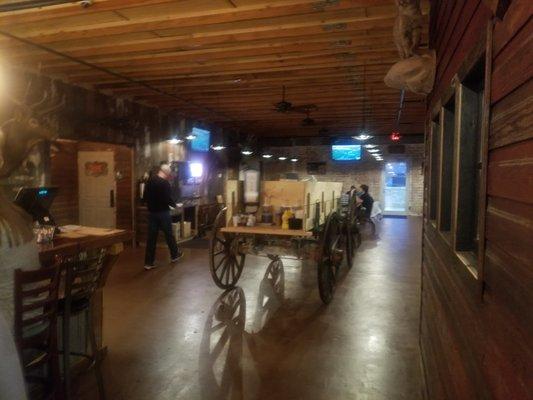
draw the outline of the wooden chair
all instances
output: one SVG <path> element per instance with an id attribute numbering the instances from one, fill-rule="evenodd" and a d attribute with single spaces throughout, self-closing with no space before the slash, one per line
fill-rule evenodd
<path id="1" fill-rule="evenodd" d="M 98 289 L 102 287 L 108 274 L 105 250 L 95 242 L 93 245 L 80 249 L 80 254 L 73 258 L 63 261 L 62 267 L 65 271 L 65 289 L 64 296 L 59 305 L 59 314 L 63 317 L 62 330 L 63 344 L 62 348 L 64 371 L 64 396 L 67 400 L 71 398 L 72 373 L 71 368 L 71 356 L 79 356 L 89 361 L 88 369 L 94 367 L 100 399 L 106 399 L 103 378 L 101 370 L 95 331 L 93 321 L 92 304 L 94 296 Z M 84 314 L 84 323 L 91 352 L 76 352 L 71 350 L 71 317 Z"/>
<path id="2" fill-rule="evenodd" d="M 53 399 L 59 396 L 61 386 L 58 353 L 57 336 L 57 327 L 59 279 L 60 274 L 57 267 L 51 267 L 25 271 L 18 269 L 14 271 L 14 329 L 15 339 L 22 362 L 24 374 L 30 398 Z"/>

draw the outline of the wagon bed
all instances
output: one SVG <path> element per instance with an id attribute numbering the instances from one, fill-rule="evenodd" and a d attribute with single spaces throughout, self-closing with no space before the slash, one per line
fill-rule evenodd
<path id="1" fill-rule="evenodd" d="M 305 237 L 310 237 L 314 235 L 311 231 L 299 230 L 283 229 L 279 227 L 273 226 L 255 226 L 251 227 L 245 226 L 230 226 L 228 227 L 223 227 L 219 230 L 223 233 L 243 234 L 266 235 L 282 236 Z"/>

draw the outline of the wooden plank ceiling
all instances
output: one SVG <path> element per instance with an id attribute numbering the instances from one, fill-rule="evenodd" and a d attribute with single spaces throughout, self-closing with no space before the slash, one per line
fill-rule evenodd
<path id="1" fill-rule="evenodd" d="M 400 93 L 383 85 L 383 76 L 398 57 L 392 38 L 392 28 L 397 11 L 393 0 L 95 0 L 87 9 L 74 3 L 0 13 L 0 52 L 8 62 L 77 84 L 89 85 L 112 94 L 226 126 L 236 127 L 259 136 L 291 136 L 327 134 L 332 135 L 355 134 L 364 129 L 374 135 L 388 135 L 395 127 Z M 399 129 L 404 134 L 423 133 L 424 98 L 407 93 Z M 310 114 L 316 125 L 303 128 L 302 121 L 306 114 L 294 112 L 284 114 L 276 112 L 273 105 L 281 100 L 282 86 L 286 86 L 286 100 L 296 106 L 311 103 L 319 108 Z M 427 20 L 422 42 L 427 43 Z"/>

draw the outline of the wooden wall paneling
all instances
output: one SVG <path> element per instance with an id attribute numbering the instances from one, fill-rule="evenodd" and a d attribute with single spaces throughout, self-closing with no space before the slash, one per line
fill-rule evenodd
<path id="1" fill-rule="evenodd" d="M 505 13 L 510 5 L 512 0 L 483 0 L 487 5 L 495 16 L 500 19 L 502 19 Z"/>
<path id="2" fill-rule="evenodd" d="M 497 20 L 493 28 L 491 8 L 475 0 L 463 2 L 464 10 L 475 10 L 471 16 L 464 12 L 454 28 L 456 32 L 429 31 L 435 43 L 445 43 L 448 48 L 438 59 L 440 80 L 428 103 L 427 119 L 431 119 L 433 107 L 440 102 L 447 104 L 442 98 L 455 74 L 462 80 L 475 51 L 483 50 L 479 43 L 486 44 L 485 89 L 483 104 L 485 123 L 482 129 L 482 152 L 485 156 L 481 164 L 486 170 L 487 193 L 480 192 L 480 252 L 478 280 L 467 269 L 446 238 L 430 222 L 424 224 L 422 296 L 420 338 L 429 399 L 489 399 L 500 400 L 533 398 L 533 382 L 530 378 L 533 367 L 533 269 L 533 250 L 530 239 L 533 235 L 533 173 L 531 159 L 533 140 L 531 133 L 531 84 L 530 53 L 532 2 L 513 0 L 502 22 Z M 440 14 L 447 3 L 457 6 L 457 2 L 444 0 L 439 3 Z M 441 25 L 442 21 L 435 20 L 432 30 Z"/>
<path id="3" fill-rule="evenodd" d="M 489 142 L 490 149 L 494 149 L 498 147 L 533 138 L 533 108 L 533 80 L 530 80 L 518 88 L 493 106 L 491 110 L 491 122 Z"/>
<path id="4" fill-rule="evenodd" d="M 132 165 L 133 153 L 133 149 L 125 146 L 117 146 L 115 149 L 115 167 L 116 171 L 121 173 L 122 177 L 117 180 L 117 228 L 132 230 L 134 230 L 133 211 L 133 170 Z"/>
<path id="5" fill-rule="evenodd" d="M 483 36 L 485 32 L 487 22 L 490 16 L 490 12 L 486 6 L 478 0 L 470 0 L 466 2 L 465 9 L 461 19 L 453 29 L 453 33 L 445 52 L 441 58 L 437 60 L 437 72 L 435 90 L 430 95 L 431 103 L 435 102 L 446 89 L 455 75 L 458 71 L 464 59 Z"/>
<path id="6" fill-rule="evenodd" d="M 502 147 L 491 151 L 489 155 L 488 178 L 488 194 L 492 196 L 497 196 L 525 203 L 530 203 L 533 196 L 533 163 L 530 158 L 533 153 L 533 139 Z"/>
<path id="7" fill-rule="evenodd" d="M 497 245 L 507 253 L 518 260 L 526 266 L 533 266 L 533 247 L 529 239 L 533 238 L 533 229 L 529 222 L 533 221 L 533 203 L 525 204 L 507 199 L 490 197 L 489 199 L 486 218 L 487 230 L 486 234 L 487 240 Z"/>
<path id="8" fill-rule="evenodd" d="M 496 21 L 494 32 L 494 54 L 496 57 L 516 33 L 530 18 L 533 11 L 533 3 L 529 0 L 513 0 L 510 5 L 504 17 L 503 21 Z"/>
<path id="9" fill-rule="evenodd" d="M 452 0 L 453 1 L 443 2 L 442 13 L 439 17 L 440 26 L 437 28 L 439 31 L 451 34 L 452 30 L 446 28 L 456 25 L 458 15 L 462 10 L 463 6 L 460 1 Z M 446 48 L 447 42 L 450 36 L 446 34 L 438 36 L 434 48 L 437 50 L 437 54 L 442 55 L 442 50 Z"/>
<path id="10" fill-rule="evenodd" d="M 530 372 L 533 368 L 533 354 L 531 350 L 532 334 L 524 331 L 525 323 L 521 316 L 509 311 L 503 304 L 500 299 L 496 299 L 491 296 L 491 292 L 487 290 L 484 301 L 483 316 L 483 325 L 490 327 L 490 332 L 487 336 L 485 351 L 482 365 L 485 372 L 487 388 L 494 399 L 532 399 L 533 383 Z"/>
<path id="11" fill-rule="evenodd" d="M 449 64 L 457 50 L 457 47 L 461 44 L 461 40 L 464 34 L 468 29 L 472 19 L 476 13 L 480 0 L 469 1 L 456 6 L 461 7 L 461 17 L 453 27 L 449 33 L 445 32 L 440 33 L 444 36 L 447 34 L 450 36 L 440 54 L 437 63 L 436 82 L 441 82 L 450 81 L 452 78 L 445 79 L 444 76 Z"/>
<path id="12" fill-rule="evenodd" d="M 533 333 L 533 316 L 531 312 L 533 305 L 533 272 L 529 266 L 523 263 L 523 261 L 505 251 L 496 238 L 487 242 L 485 282 L 486 288 L 486 292 L 485 297 L 490 296 L 493 302 L 503 304 L 506 308 L 506 314 L 511 315 L 518 316 L 525 324 L 529 332 L 530 338 Z M 509 247 L 504 244 L 503 247 Z"/>
<path id="13" fill-rule="evenodd" d="M 430 308 L 429 297 L 429 291 L 425 290 L 421 292 L 420 337 L 419 341 L 422 359 L 423 371 L 425 386 L 425 399 L 440 400 L 446 399 L 446 388 L 443 383 L 447 380 L 440 376 L 440 369 L 439 354 L 444 353 L 433 348 L 440 345 L 440 341 L 432 339 L 428 326 L 428 319 L 435 314 Z M 428 264 L 423 260 L 422 269 L 428 268 Z M 423 275 L 422 287 L 426 287 L 425 278 Z"/>
<path id="14" fill-rule="evenodd" d="M 439 296 L 442 292 L 442 288 L 434 285 L 436 281 L 429 279 L 427 283 L 427 314 L 434 317 L 427 319 L 428 333 L 430 338 L 436 338 L 439 340 L 432 340 L 439 365 L 439 372 L 444 381 L 453 383 L 446 385 L 447 398 L 459 398 L 462 393 L 471 393 L 471 389 L 467 388 L 469 379 L 468 372 L 461 358 L 457 335 L 461 333 L 451 327 L 450 322 L 446 316 L 449 311 L 446 309 L 445 304 L 439 301 Z"/>
<path id="15" fill-rule="evenodd" d="M 425 249 L 425 255 L 431 268 L 426 269 L 428 280 L 425 286 L 431 285 L 435 291 L 434 302 L 442 308 L 442 312 L 437 314 L 428 314 L 428 318 L 436 318 L 435 322 L 442 330 L 440 340 L 447 335 L 452 335 L 442 343 L 443 351 L 439 356 L 452 364 L 452 373 L 446 377 L 446 384 L 456 387 L 457 392 L 448 399 L 467 398 L 489 398 L 483 386 L 483 375 L 478 365 L 479 359 L 483 347 L 482 333 L 479 328 L 477 309 L 479 302 L 477 295 L 477 286 L 475 280 L 447 244 L 430 226 L 427 231 Z M 464 373 L 459 372 L 458 368 L 464 368 Z"/>
<path id="16" fill-rule="evenodd" d="M 77 159 L 77 141 L 59 140 L 52 148 L 50 156 L 50 184 L 59 188 L 57 196 L 52 205 L 51 212 L 55 220 L 58 225 L 78 224 L 78 182 Z"/>
<path id="17" fill-rule="evenodd" d="M 531 54 L 533 47 L 533 20 L 530 19 L 518 32 L 499 54 L 494 58 L 492 81 L 492 103 L 496 103 L 512 91 L 530 79 L 533 74 L 533 58 Z"/>

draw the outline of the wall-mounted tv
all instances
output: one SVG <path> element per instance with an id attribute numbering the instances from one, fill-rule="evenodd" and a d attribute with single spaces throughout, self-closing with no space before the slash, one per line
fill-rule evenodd
<path id="1" fill-rule="evenodd" d="M 196 137 L 191 140 L 191 150 L 195 151 L 204 152 L 209 151 L 210 145 L 210 132 L 206 130 L 194 127 L 192 130 L 192 134 Z"/>
<path id="2" fill-rule="evenodd" d="M 340 143 L 336 143 L 332 145 L 331 155 L 333 160 L 338 161 L 352 161 L 361 159 L 362 153 L 361 145 L 353 144 Z"/>

